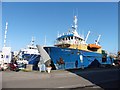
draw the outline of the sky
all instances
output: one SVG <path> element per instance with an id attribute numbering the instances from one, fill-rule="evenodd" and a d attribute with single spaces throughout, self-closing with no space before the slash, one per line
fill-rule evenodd
<path id="1" fill-rule="evenodd" d="M 35 44 L 44 45 L 45 43 L 45 37 L 46 39 L 46 46 L 50 46 L 49 45 L 53 46 L 58 34 L 58 32 L 62 34 L 63 33 L 68 32 L 68 29 L 70 29 L 73 23 L 73 19 L 74 15 L 77 15 L 78 21 L 78 33 L 84 35 L 85 38 L 89 30 L 91 32 L 88 38 L 87 43 L 94 43 L 94 42 L 98 37 L 98 35 L 101 35 L 100 41 L 99 41 L 102 48 L 109 52 L 116 53 L 118 49 L 118 3 L 116 2 L 2 2 L 2 47 L 3 45 L 4 34 L 5 28 L 5 24 L 7 20 L 8 24 L 7 41 L 6 46 L 12 47 L 12 50 L 20 50 L 21 48 L 25 48 L 30 42 L 32 37 L 36 38 L 35 39 Z"/>

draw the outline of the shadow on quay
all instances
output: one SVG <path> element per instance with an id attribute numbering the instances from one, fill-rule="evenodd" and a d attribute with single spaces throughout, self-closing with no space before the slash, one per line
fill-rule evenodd
<path id="1" fill-rule="evenodd" d="M 66 70 L 77 75 L 85 79 L 86 80 L 90 81 L 90 82 L 94 84 L 92 85 L 86 86 L 86 85 L 83 87 L 76 87 L 75 90 L 78 90 L 82 88 L 83 90 L 83 88 L 87 89 L 85 88 L 89 89 L 93 89 L 95 88 L 100 89 L 100 88 L 104 90 L 115 89 L 120 89 L 120 67 L 113 67 L 115 68 L 111 67 L 113 68 L 107 67 L 109 68 L 92 68 L 78 69 L 72 69 Z M 97 86 L 99 87 L 96 87 Z"/>

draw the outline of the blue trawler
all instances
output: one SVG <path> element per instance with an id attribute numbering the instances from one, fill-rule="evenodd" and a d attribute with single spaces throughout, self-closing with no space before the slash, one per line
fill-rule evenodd
<path id="1" fill-rule="evenodd" d="M 95 43 L 89 44 L 86 43 L 88 37 L 90 33 L 90 31 L 88 31 L 88 33 L 86 37 L 87 38 L 84 38 L 80 35 L 78 34 L 77 29 L 77 16 L 74 16 L 74 26 L 73 24 L 71 32 L 70 29 L 68 32 L 61 35 L 58 35 L 58 36 L 54 45 L 55 46 L 48 46 L 44 47 L 44 48 L 49 55 L 51 59 L 51 65 L 53 69 L 68 69 L 81 68 L 85 68 L 91 66 L 99 67 L 100 65 L 111 64 L 113 61 L 113 59 L 108 56 L 99 44 L 99 40 L 101 36 L 102 35 L 99 35 L 97 41 L 96 39 Z"/>
<path id="2" fill-rule="evenodd" d="M 28 64 L 32 64 L 33 65 L 33 69 L 36 70 L 38 69 L 38 63 L 40 60 L 40 53 L 39 53 L 37 48 L 35 44 L 34 46 L 34 38 L 32 38 L 31 43 L 28 45 L 26 46 L 28 47 L 20 50 L 22 58 L 23 59 L 28 61 Z"/>

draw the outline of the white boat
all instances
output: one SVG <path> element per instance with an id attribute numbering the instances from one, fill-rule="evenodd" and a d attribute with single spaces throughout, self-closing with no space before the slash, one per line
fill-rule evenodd
<path id="1" fill-rule="evenodd" d="M 38 67 L 38 63 L 40 59 L 40 53 L 39 53 L 37 48 L 35 44 L 34 46 L 34 38 L 32 38 L 30 45 L 27 45 L 27 48 L 21 49 L 20 52 L 21 50 L 21 55 L 22 59 L 29 61 L 28 62 L 28 64 L 32 64 L 33 65 L 33 69 L 36 70 Z"/>

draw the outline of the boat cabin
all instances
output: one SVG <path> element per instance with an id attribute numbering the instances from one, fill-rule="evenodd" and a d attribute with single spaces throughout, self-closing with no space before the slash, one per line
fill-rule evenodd
<path id="1" fill-rule="evenodd" d="M 75 31 L 71 33 L 68 33 L 57 38 L 56 41 L 55 46 L 62 47 L 70 47 L 70 45 L 76 44 L 80 44 L 84 42 L 84 39 L 77 34 L 74 33 Z"/>

